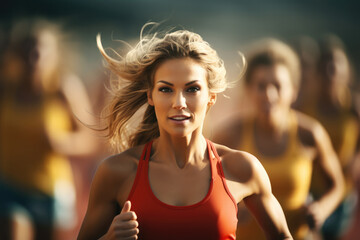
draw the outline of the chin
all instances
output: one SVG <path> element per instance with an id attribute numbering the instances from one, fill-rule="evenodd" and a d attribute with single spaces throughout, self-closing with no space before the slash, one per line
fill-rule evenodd
<path id="1" fill-rule="evenodd" d="M 168 134 L 172 137 L 178 138 L 182 138 L 186 137 L 190 135 L 193 135 L 191 134 L 195 131 L 191 131 L 184 129 L 179 130 L 181 129 L 176 130 L 178 129 L 172 129 Z"/>
<path id="2" fill-rule="evenodd" d="M 200 130 L 200 128 L 192 126 L 176 126 L 178 127 L 171 126 L 166 127 L 168 128 L 163 128 L 162 131 L 159 132 L 162 133 L 171 137 L 180 138 L 181 138 L 193 135 L 194 134 L 198 131 Z"/>
<path id="3" fill-rule="evenodd" d="M 263 109 L 259 111 L 258 114 L 258 115 L 266 118 L 270 117 L 272 113 L 271 112 L 269 109 Z"/>
<path id="4" fill-rule="evenodd" d="M 171 133 L 171 135 L 172 137 L 181 138 L 185 137 L 191 134 L 192 133 L 182 132 L 175 132 Z"/>

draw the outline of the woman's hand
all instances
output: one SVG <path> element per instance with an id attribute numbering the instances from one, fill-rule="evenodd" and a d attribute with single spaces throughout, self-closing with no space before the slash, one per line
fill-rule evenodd
<path id="1" fill-rule="evenodd" d="M 322 225 L 325 220 L 326 216 L 322 213 L 321 208 L 317 202 L 312 202 L 312 203 L 305 207 L 306 211 L 306 220 L 308 225 L 310 229 L 314 230 L 315 229 L 319 229 Z"/>
<path id="2" fill-rule="evenodd" d="M 116 216 L 114 218 L 112 222 L 108 231 L 102 239 L 106 239 L 127 240 L 131 240 L 138 239 L 137 233 L 138 234 L 139 232 L 137 218 L 135 212 L 131 211 L 131 203 L 130 201 L 126 201 L 120 213 Z"/>

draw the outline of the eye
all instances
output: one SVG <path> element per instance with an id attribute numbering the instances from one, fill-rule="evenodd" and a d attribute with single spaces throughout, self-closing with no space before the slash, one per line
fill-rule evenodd
<path id="1" fill-rule="evenodd" d="M 257 86 L 260 91 L 264 91 L 266 88 L 266 84 L 261 82 L 257 84 L 259 85 Z"/>
<path id="2" fill-rule="evenodd" d="M 278 90 L 282 89 L 281 88 L 280 84 L 274 84 L 275 88 Z"/>
<path id="3" fill-rule="evenodd" d="M 200 87 L 196 86 L 191 86 L 193 87 L 189 87 L 186 91 L 192 93 L 194 93 L 200 91 Z"/>
<path id="4" fill-rule="evenodd" d="M 172 92 L 172 89 L 168 87 L 160 87 L 159 90 L 160 92 L 169 93 L 167 92 Z"/>

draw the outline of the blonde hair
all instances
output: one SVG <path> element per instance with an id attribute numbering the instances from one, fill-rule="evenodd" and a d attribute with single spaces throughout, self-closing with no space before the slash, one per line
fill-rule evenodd
<path id="1" fill-rule="evenodd" d="M 111 57 L 107 54 L 101 44 L 100 35 L 97 36 L 97 43 L 100 51 L 107 63 L 107 67 L 115 74 L 115 78 L 111 80 L 110 90 L 112 94 L 112 98 L 106 109 L 107 126 L 104 128 L 108 131 L 107 136 L 114 147 L 121 151 L 127 148 L 143 144 L 154 139 L 160 135 L 154 107 L 147 103 L 147 92 L 153 88 L 153 78 L 158 66 L 166 60 L 177 58 L 191 58 L 203 66 L 207 73 L 209 91 L 213 93 L 219 93 L 225 90 L 229 86 L 225 78 L 226 72 L 223 61 L 219 57 L 216 51 L 198 34 L 184 30 L 178 30 L 173 32 L 157 33 L 143 35 L 143 31 L 147 24 L 142 29 L 139 43 L 123 56 L 119 55 L 120 59 L 118 60 Z M 136 129 L 131 130 L 131 119 L 141 108 L 145 108 L 142 118 Z"/>
<path id="2" fill-rule="evenodd" d="M 281 64 L 285 65 L 288 69 L 290 74 L 292 83 L 295 89 L 298 89 L 300 82 L 300 62 L 298 56 L 294 50 L 290 46 L 283 42 L 279 40 L 271 38 L 267 38 L 255 43 L 251 48 L 250 52 L 247 55 L 247 70 L 244 76 L 246 85 L 250 85 L 252 79 L 252 75 L 256 68 L 260 66 L 273 66 L 277 64 Z"/>

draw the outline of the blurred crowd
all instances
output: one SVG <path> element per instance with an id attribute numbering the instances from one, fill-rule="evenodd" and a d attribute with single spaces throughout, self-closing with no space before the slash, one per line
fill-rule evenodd
<path id="1" fill-rule="evenodd" d="M 360 239 L 360 206 L 358 202 L 360 195 L 360 102 L 355 73 L 345 45 L 338 36 L 328 35 L 318 39 L 307 36 L 290 45 L 278 39 L 265 39 L 254 44 L 244 51 L 248 66 L 247 73 L 238 81 L 239 96 L 229 100 L 246 102 L 250 111 L 235 110 L 229 121 L 231 128 L 214 134 L 213 140 L 237 149 L 248 151 L 259 158 L 269 175 L 274 193 L 282 206 L 295 239 Z M 72 37 L 57 24 L 37 18 L 15 21 L 9 29 L 1 29 L 0 50 L 0 239 L 75 239 L 86 210 L 91 180 L 98 163 L 109 154 L 110 149 L 101 130 L 101 110 L 106 103 L 106 81 L 102 75 L 90 90 L 72 66 L 76 52 L 69 43 Z M 260 239 L 264 237 L 244 208 L 239 205 L 238 239 Z M 325 214 L 332 203 L 331 198 L 338 190 L 337 185 L 344 178 L 345 186 L 341 193 L 341 203 L 334 206 L 335 210 Z M 325 205 L 311 206 L 311 202 L 322 199 Z M 206 126 L 215 129 L 219 126 Z"/>
<path id="2" fill-rule="evenodd" d="M 66 35 L 59 25 L 40 19 L 26 19 L 15 22 L 3 36 L 8 36 L 2 41 L 1 50 L 0 81 L 0 226 L 0 239 L 74 239 L 86 209 L 90 182 L 98 160 L 105 156 L 107 148 L 104 138 L 95 131 L 98 120 L 97 109 L 100 105 L 94 102 L 97 96 L 89 96 L 87 87 L 72 69 L 75 52 L 70 47 L 71 36 Z M 101 85 L 97 94 L 105 94 Z"/>

